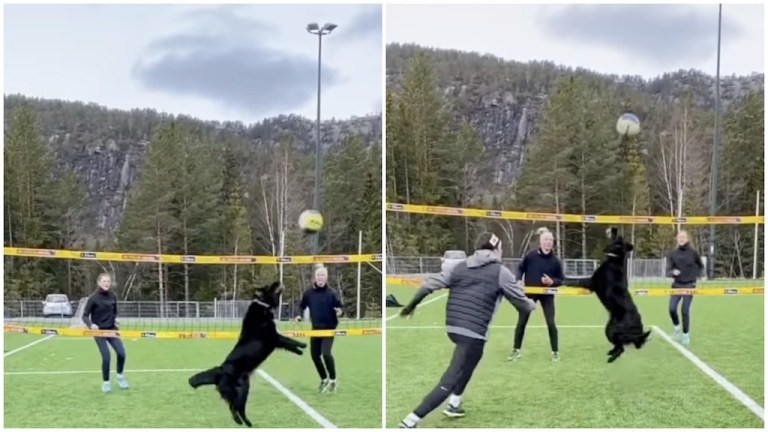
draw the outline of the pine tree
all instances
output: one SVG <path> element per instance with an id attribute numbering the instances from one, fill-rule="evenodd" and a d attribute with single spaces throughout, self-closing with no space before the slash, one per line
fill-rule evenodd
<path id="1" fill-rule="evenodd" d="M 40 135 L 34 111 L 28 105 L 20 105 L 13 113 L 13 117 L 5 136 L 4 151 L 4 161 L 5 165 L 4 180 L 5 245 L 33 248 L 49 247 L 53 244 L 51 234 L 45 228 L 53 225 L 51 214 L 45 211 L 54 195 L 52 191 L 55 185 L 52 176 L 54 164 L 50 151 L 44 144 Z M 44 296 L 52 289 L 56 289 L 55 279 L 41 259 L 17 257 L 6 257 L 5 262 L 6 298 L 37 297 Z"/>
<path id="2" fill-rule="evenodd" d="M 174 192 L 172 203 L 173 216 L 178 220 L 179 228 L 174 237 L 174 243 L 180 245 L 179 252 L 185 255 L 208 254 L 215 249 L 216 243 L 210 235 L 220 224 L 221 213 L 217 211 L 216 200 L 221 187 L 215 163 L 218 147 L 200 131 L 186 125 L 180 125 L 179 135 L 181 146 L 176 169 L 177 175 L 173 180 L 172 188 Z M 184 263 L 181 276 L 183 288 L 183 300 L 188 303 L 195 294 L 195 288 L 204 286 L 208 282 L 206 277 L 211 271 L 202 267 Z"/>
<path id="3" fill-rule="evenodd" d="M 744 215 L 755 214 L 756 193 L 761 192 L 761 203 L 760 214 L 764 214 L 765 193 L 764 188 L 764 94 L 761 90 L 748 94 L 733 107 L 726 115 L 724 121 L 723 141 L 718 186 L 721 215 Z M 719 275 L 727 277 L 750 277 L 754 274 L 759 277 L 761 273 L 759 260 L 757 272 L 754 271 L 753 258 L 755 251 L 755 233 L 754 226 L 743 225 L 740 226 L 717 227 L 717 260 L 715 269 Z M 762 226 L 757 230 L 757 257 L 763 257 L 764 243 L 760 235 L 764 230 Z"/>
<path id="4" fill-rule="evenodd" d="M 172 122 L 162 126 L 157 132 L 148 147 L 145 163 L 142 168 L 138 183 L 129 198 L 120 234 L 120 246 L 125 250 L 133 250 L 146 253 L 164 254 L 175 253 L 180 249 L 171 241 L 178 236 L 179 221 L 174 211 L 175 180 L 178 176 L 178 157 L 183 153 L 182 136 L 178 125 Z M 167 266 L 159 263 L 153 271 L 147 268 L 143 270 L 151 284 L 157 283 L 157 295 L 160 302 L 160 314 L 165 317 L 165 305 L 169 296 Z"/>
<path id="5" fill-rule="evenodd" d="M 222 213 L 220 232 L 220 242 L 222 252 L 229 255 L 250 255 L 252 251 L 252 234 L 244 202 L 241 175 L 238 169 L 238 160 L 241 156 L 241 150 L 233 141 L 226 141 L 224 145 L 222 155 L 222 170 L 219 174 L 222 186 L 219 203 Z M 230 297 L 236 299 L 248 270 L 236 264 L 231 269 L 225 267 L 223 283 L 225 298 Z"/>

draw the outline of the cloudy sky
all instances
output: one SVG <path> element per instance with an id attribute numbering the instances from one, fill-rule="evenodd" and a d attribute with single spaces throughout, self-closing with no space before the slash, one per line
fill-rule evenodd
<path id="1" fill-rule="evenodd" d="M 388 5 L 386 13 L 386 42 L 416 43 L 427 46 L 489 53 L 512 61 L 548 60 L 569 66 L 579 66 L 605 73 L 637 75 L 651 77 L 680 69 L 698 69 L 714 75 L 716 70 L 717 23 L 717 5 L 577 5 L 573 6 L 547 5 L 462 5 L 432 6 Z M 723 5 L 721 73 L 725 75 L 764 72 L 764 11 L 762 5 Z"/>
<path id="2" fill-rule="evenodd" d="M 208 120 L 238 120 L 248 123 L 276 115 L 293 113 L 315 119 L 316 113 L 318 39 L 304 30 L 309 22 L 333 22 L 339 26 L 331 35 L 323 38 L 323 118 L 359 116 L 381 111 L 381 7 L 377 5 L 160 5 L 5 5 L 4 93 L 93 102 L 112 108 L 150 108 L 175 114 L 182 113 Z"/>

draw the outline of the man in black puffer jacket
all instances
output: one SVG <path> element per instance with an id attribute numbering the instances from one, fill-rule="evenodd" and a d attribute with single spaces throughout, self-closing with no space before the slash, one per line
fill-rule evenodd
<path id="1" fill-rule="evenodd" d="M 523 288 L 512 272 L 501 264 L 502 241 L 494 234 L 487 232 L 480 235 L 477 240 L 475 253 L 465 261 L 441 273 L 427 277 L 413 299 L 401 312 L 401 316 L 410 317 L 420 302 L 428 295 L 442 288 L 449 289 L 446 310 L 446 329 L 449 338 L 455 346 L 450 364 L 437 385 L 423 400 L 421 404 L 400 423 L 399 428 L 415 428 L 418 422 L 447 399 L 449 403 L 443 413 L 450 417 L 463 417 L 465 413 L 461 406 L 462 395 L 474 371 L 482 357 L 485 344 L 488 336 L 489 324 L 504 297 L 520 311 L 532 311 L 536 306 L 524 293 Z"/>
<path id="2" fill-rule="evenodd" d="M 677 248 L 670 253 L 667 259 L 667 276 L 673 278 L 672 289 L 691 289 L 696 288 L 696 283 L 704 268 L 702 261 L 697 251 L 690 246 L 687 231 L 680 230 L 677 235 Z M 693 295 L 671 295 L 669 306 L 669 312 L 674 328 L 674 338 L 686 345 L 690 344 L 690 309 Z M 682 299 L 682 340 L 680 332 L 680 321 L 678 317 L 677 308 Z"/>

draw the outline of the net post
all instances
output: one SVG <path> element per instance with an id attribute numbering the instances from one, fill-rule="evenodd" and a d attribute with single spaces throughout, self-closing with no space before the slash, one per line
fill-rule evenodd
<path id="1" fill-rule="evenodd" d="M 285 232 L 281 230 L 280 235 L 280 246 L 279 255 L 281 258 L 284 254 L 284 240 Z M 282 307 L 283 293 L 281 293 L 279 298 L 278 309 L 278 314 L 277 319 L 279 323 L 281 321 L 282 313 Z M 283 263 L 280 259 L 278 264 L 279 272 L 279 281 L 282 287 L 283 283 Z"/>
<path id="2" fill-rule="evenodd" d="M 755 223 L 754 234 L 753 259 L 753 267 L 752 278 L 755 279 L 757 278 L 757 257 L 758 247 L 759 225 L 757 219 Z M 755 216 L 759 218 L 760 212 L 760 189 L 756 193 L 756 207 Z"/>
<path id="3" fill-rule="evenodd" d="M 359 320 L 360 318 L 360 305 L 361 283 L 361 270 L 362 262 L 358 261 L 357 266 L 357 283 L 356 306 L 356 319 Z M 359 231 L 358 246 L 358 255 L 362 255 L 362 231 Z"/>

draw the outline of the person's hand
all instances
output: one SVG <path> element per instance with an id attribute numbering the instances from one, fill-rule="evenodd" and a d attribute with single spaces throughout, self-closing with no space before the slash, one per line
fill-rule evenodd
<path id="1" fill-rule="evenodd" d="M 334 309 L 336 313 L 337 317 L 340 317 L 341 316 L 343 312 L 341 308 L 334 308 Z"/>
<path id="2" fill-rule="evenodd" d="M 550 286 L 553 284 L 553 280 L 547 275 L 545 273 L 541 279 L 541 283 L 546 286 Z"/>
<path id="3" fill-rule="evenodd" d="M 98 325 L 94 324 L 91 324 L 90 329 L 95 330 L 99 330 L 99 329 Z"/>
<path id="4" fill-rule="evenodd" d="M 301 316 L 296 316 L 295 319 L 295 321 L 299 322 L 303 321 L 302 320 Z"/>
<path id="5" fill-rule="evenodd" d="M 679 276 L 680 274 L 680 270 L 678 269 L 674 269 L 672 272 L 673 275 L 675 276 Z"/>
<path id="6" fill-rule="evenodd" d="M 118 317 L 117 319 L 116 317 L 115 322 L 116 325 L 120 323 L 120 321 Z"/>

